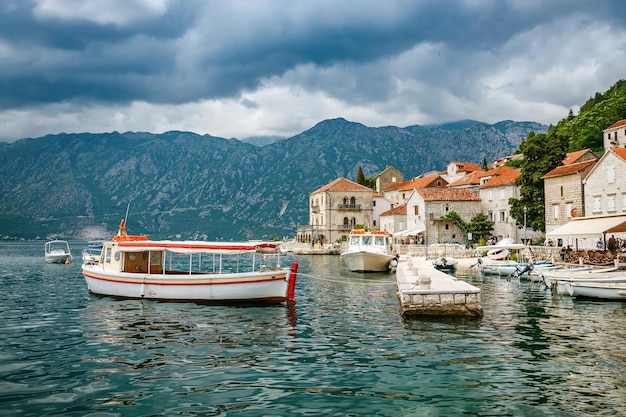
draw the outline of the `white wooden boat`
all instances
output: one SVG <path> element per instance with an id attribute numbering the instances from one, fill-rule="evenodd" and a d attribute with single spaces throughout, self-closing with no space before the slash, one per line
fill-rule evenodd
<path id="1" fill-rule="evenodd" d="M 45 243 L 44 252 L 45 262 L 50 263 L 65 264 L 70 262 L 72 258 L 71 250 L 67 241 L 59 240 L 53 240 Z"/>
<path id="2" fill-rule="evenodd" d="M 576 268 L 564 269 L 552 271 L 553 270 L 545 270 L 541 272 L 541 280 L 548 288 L 556 288 L 559 281 L 566 280 L 604 278 L 618 276 L 622 276 L 624 272 L 615 267 L 595 269 L 589 265 Z"/>
<path id="3" fill-rule="evenodd" d="M 566 284 L 567 291 L 571 296 L 578 297 L 586 297 L 610 300 L 626 300 L 626 283 L 582 283 L 570 282 Z"/>
<path id="4" fill-rule="evenodd" d="M 494 245 L 482 246 L 477 247 L 476 249 L 483 250 L 488 250 L 487 255 L 490 259 L 495 260 L 502 260 L 506 259 L 510 255 L 512 250 L 517 250 L 526 248 L 525 245 L 520 243 L 516 244 L 513 239 L 509 238 L 505 238 L 499 242 Z"/>
<path id="5" fill-rule="evenodd" d="M 587 278 L 565 279 L 561 279 L 556 282 L 554 287 L 557 293 L 563 295 L 569 294 L 568 284 L 572 283 L 599 284 L 618 283 L 622 283 L 626 284 L 626 274 L 622 273 L 622 275 L 610 276 L 603 277 L 605 276 L 600 275 L 593 277 Z"/>
<path id="6" fill-rule="evenodd" d="M 245 302 L 276 304 L 284 302 L 295 303 L 294 291 L 298 264 L 294 262 L 290 268 L 282 268 L 279 263 L 278 243 L 268 242 L 150 241 L 144 236 L 129 236 L 121 235 L 103 243 L 102 255 L 99 262 L 82 264 L 82 272 L 91 293 L 128 298 L 140 298 L 164 300 L 224 303 Z M 276 259 L 276 267 L 265 266 L 267 262 Z"/>
<path id="7" fill-rule="evenodd" d="M 391 240 L 391 234 L 385 231 L 367 231 L 363 229 L 354 229 L 349 233 L 347 250 L 341 254 L 341 259 L 353 272 L 381 272 L 397 267 L 397 257 L 393 254 Z"/>
<path id="8" fill-rule="evenodd" d="M 443 256 L 445 257 L 440 257 L 433 260 L 433 266 L 437 269 L 443 271 L 450 271 L 455 269 L 458 262 L 455 258 L 451 257 L 449 257 Z"/>

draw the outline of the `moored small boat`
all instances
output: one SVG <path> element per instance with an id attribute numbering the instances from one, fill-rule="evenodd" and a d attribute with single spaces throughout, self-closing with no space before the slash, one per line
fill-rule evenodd
<path id="1" fill-rule="evenodd" d="M 71 262 L 72 258 L 71 250 L 67 241 L 59 240 L 53 240 L 45 243 L 44 252 L 45 262 L 49 263 L 66 264 Z"/>
<path id="2" fill-rule="evenodd" d="M 341 254 L 341 260 L 354 272 L 381 272 L 397 267 L 397 257 L 392 253 L 391 238 L 391 234 L 385 231 L 369 231 L 362 229 L 353 229 L 348 236 L 348 246 L 346 251 Z"/>
<path id="3" fill-rule="evenodd" d="M 569 282 L 565 284 L 567 291 L 571 296 L 578 297 L 585 297 L 609 300 L 626 300 L 626 283 L 583 283 Z"/>
<path id="4" fill-rule="evenodd" d="M 443 256 L 445 257 L 440 257 L 433 260 L 433 266 L 437 269 L 443 271 L 451 271 L 455 269 L 458 262 L 455 258 L 451 257 L 447 257 Z"/>
<path id="5" fill-rule="evenodd" d="M 280 254 L 268 255 L 269 251 L 276 254 L 279 243 L 258 241 L 250 242 L 224 242 L 149 240 L 144 236 L 121 235 L 103 243 L 102 255 L 98 263 L 83 263 L 82 272 L 91 293 L 127 298 L 141 298 L 174 301 L 188 301 L 222 303 L 244 302 L 249 303 L 278 304 L 286 301 L 289 305 L 295 302 L 295 286 L 298 264 L 294 262 L 289 269 L 280 267 Z M 275 267 L 267 267 L 266 262 L 274 259 L 278 260 Z"/>

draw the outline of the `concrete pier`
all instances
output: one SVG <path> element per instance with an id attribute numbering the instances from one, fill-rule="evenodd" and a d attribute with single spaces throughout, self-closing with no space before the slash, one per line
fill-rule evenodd
<path id="1" fill-rule="evenodd" d="M 400 302 L 401 314 L 404 318 L 419 316 L 445 316 L 468 317 L 483 317 L 483 312 L 481 301 L 481 290 L 465 282 L 434 268 L 432 262 L 422 257 L 407 257 L 400 259 L 396 272 L 397 291 Z"/>

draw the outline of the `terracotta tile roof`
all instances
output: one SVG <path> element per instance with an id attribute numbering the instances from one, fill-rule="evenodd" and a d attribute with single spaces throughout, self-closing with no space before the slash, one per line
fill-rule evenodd
<path id="1" fill-rule="evenodd" d="M 465 188 L 420 188 L 415 190 L 425 201 L 480 201 L 480 198 L 476 194 Z"/>
<path id="2" fill-rule="evenodd" d="M 402 204 L 398 206 L 384 212 L 380 214 L 380 216 L 401 215 L 406 215 L 407 213 L 407 209 L 406 204 Z"/>
<path id="3" fill-rule="evenodd" d="M 617 128 L 622 126 L 626 126 L 626 118 L 615 123 L 607 128 L 603 130 L 603 132 L 608 130 Z"/>
<path id="4" fill-rule="evenodd" d="M 456 165 L 459 171 L 471 172 L 472 171 L 482 170 L 482 168 L 478 165 L 474 163 L 462 162 L 451 162 L 451 163 Z"/>
<path id="5" fill-rule="evenodd" d="M 342 177 L 337 179 L 313 192 L 312 194 L 329 191 L 373 191 L 369 188 L 361 185 Z"/>
<path id="6" fill-rule="evenodd" d="M 467 185 L 480 185 L 480 179 L 485 176 L 491 175 L 488 173 L 492 171 L 486 171 L 482 170 L 471 172 L 463 177 L 447 185 L 451 188 Z"/>
<path id="7" fill-rule="evenodd" d="M 583 149 L 585 150 L 581 150 L 573 152 L 567 153 L 565 158 L 562 160 L 563 165 L 566 165 L 579 162 L 579 159 L 586 154 L 591 152 L 591 150 L 589 149 Z M 594 157 L 595 159 L 595 154 Z"/>
<path id="8" fill-rule="evenodd" d="M 582 162 L 559 166 L 545 174 L 542 178 L 549 178 L 566 175 L 583 172 L 587 168 L 596 164 L 598 160 L 588 160 Z"/>
<path id="9" fill-rule="evenodd" d="M 610 150 L 616 154 L 619 157 L 624 160 L 626 160 L 626 148 L 611 148 Z"/>
<path id="10" fill-rule="evenodd" d="M 426 177 L 421 177 L 413 179 L 414 180 L 400 182 L 389 185 L 384 191 L 391 191 L 396 189 L 400 191 L 405 190 L 411 190 L 415 188 L 422 188 L 432 186 L 437 186 L 437 181 L 441 181 L 443 187 L 447 186 L 447 181 L 439 176 L 430 176 Z"/>
<path id="11" fill-rule="evenodd" d="M 521 175 L 521 169 L 513 168 L 506 166 L 500 166 L 493 171 L 495 171 L 492 178 L 491 178 L 483 184 L 482 183 L 481 188 L 486 188 L 506 185 L 510 185 L 514 184 L 516 179 Z"/>

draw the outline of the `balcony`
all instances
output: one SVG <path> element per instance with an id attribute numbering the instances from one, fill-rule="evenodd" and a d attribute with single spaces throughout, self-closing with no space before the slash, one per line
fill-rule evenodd
<path id="1" fill-rule="evenodd" d="M 320 206 L 318 205 L 313 205 L 315 206 L 311 206 L 311 212 L 314 213 L 319 213 L 320 211 Z"/>
<path id="2" fill-rule="evenodd" d="M 341 224 L 337 226 L 337 230 L 341 231 L 345 230 L 350 231 L 353 227 L 353 225 L 347 224 Z"/>
<path id="3" fill-rule="evenodd" d="M 338 210 L 343 210 L 360 211 L 361 209 L 361 204 L 338 204 Z"/>

